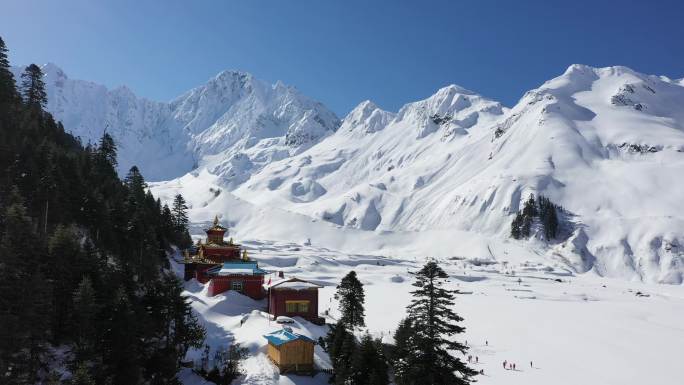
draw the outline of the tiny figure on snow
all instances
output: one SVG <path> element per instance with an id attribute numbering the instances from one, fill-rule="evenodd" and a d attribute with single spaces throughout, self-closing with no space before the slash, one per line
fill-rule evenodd
<path id="1" fill-rule="evenodd" d="M 512 364 L 513 370 L 516 370 L 516 364 L 514 363 Z"/>
<path id="2" fill-rule="evenodd" d="M 478 363 L 479 363 L 479 358 L 477 355 L 475 358 L 475 362 Z"/>
<path id="3" fill-rule="evenodd" d="M 488 346 L 488 340 L 486 340 L 486 346 Z"/>
<path id="4" fill-rule="evenodd" d="M 504 369 L 507 369 L 507 361 L 505 360 L 504 359 L 503 364 Z"/>
<path id="5" fill-rule="evenodd" d="M 533 363 L 531 360 L 530 362 L 530 366 L 532 369 L 533 365 Z"/>

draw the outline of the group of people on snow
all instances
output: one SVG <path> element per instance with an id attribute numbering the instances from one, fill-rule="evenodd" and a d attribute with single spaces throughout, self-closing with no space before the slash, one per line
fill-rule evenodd
<path id="1" fill-rule="evenodd" d="M 507 370 L 516 370 L 516 364 L 512 362 L 507 362 L 509 361 L 505 360 L 503 362 L 503 368 Z M 530 361 L 530 368 L 533 368 L 533 361 Z"/>

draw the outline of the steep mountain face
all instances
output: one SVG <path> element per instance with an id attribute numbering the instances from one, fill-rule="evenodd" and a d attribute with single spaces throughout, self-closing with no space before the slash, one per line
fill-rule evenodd
<path id="1" fill-rule="evenodd" d="M 149 180 L 165 180 L 175 178 L 199 167 L 220 174 L 227 185 L 240 183 L 265 164 L 275 159 L 281 159 L 302 151 L 337 129 L 340 120 L 321 104 L 301 95 L 296 89 L 281 84 L 269 85 L 244 72 L 224 71 L 203 85 L 184 94 L 169 103 L 155 102 L 136 97 L 126 86 L 110 90 L 103 86 L 85 81 L 69 79 L 63 71 L 53 64 L 46 64 L 43 68 L 48 96 L 48 110 L 63 123 L 66 129 L 86 142 L 97 142 L 105 129 L 113 136 L 119 148 L 119 171 L 124 174 L 133 165 L 137 165 Z M 14 69 L 16 79 L 20 79 L 21 67 Z"/>
<path id="2" fill-rule="evenodd" d="M 298 156 L 271 163 L 233 193 L 254 203 L 273 205 L 347 227 L 383 231 L 423 231 L 437 229 L 465 230 L 508 238 L 511 220 L 529 194 L 543 194 L 564 207 L 561 235 L 548 246 L 535 239 L 529 241 L 532 248 L 542 243 L 541 251 L 581 272 L 592 271 L 604 275 L 680 284 L 684 277 L 684 220 L 681 209 L 684 185 L 680 179 L 684 172 L 684 90 L 678 82 L 640 74 L 624 67 L 594 68 L 574 64 L 562 75 L 527 93 L 510 111 L 494 102 L 455 86 L 446 87 L 427 99 L 406 105 L 394 116 L 365 101 L 351 112 L 337 132 Z"/>

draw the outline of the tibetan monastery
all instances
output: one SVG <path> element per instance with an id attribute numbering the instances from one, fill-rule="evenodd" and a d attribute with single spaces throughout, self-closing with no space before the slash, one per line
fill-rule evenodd
<path id="1" fill-rule="evenodd" d="M 240 245 L 233 243 L 232 238 L 227 242 L 223 240 L 227 229 L 220 224 L 216 216 L 212 227 L 205 230 L 207 236 L 206 243 L 199 241 L 197 246 L 186 252 L 184 260 L 185 268 L 184 279 L 189 280 L 195 277 L 200 283 L 205 283 L 211 278 L 206 274 L 209 269 L 220 266 L 226 262 L 239 261 L 246 258 L 246 251 L 241 257 L 241 250 Z"/>

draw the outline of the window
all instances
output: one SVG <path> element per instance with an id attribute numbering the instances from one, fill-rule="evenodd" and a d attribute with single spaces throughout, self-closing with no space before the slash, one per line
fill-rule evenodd
<path id="1" fill-rule="evenodd" d="M 286 301 L 286 312 L 289 313 L 308 313 L 309 311 L 309 305 L 310 301 Z"/>
<path id="2" fill-rule="evenodd" d="M 232 281 L 231 284 L 231 290 L 242 292 L 244 286 L 243 281 Z"/>

